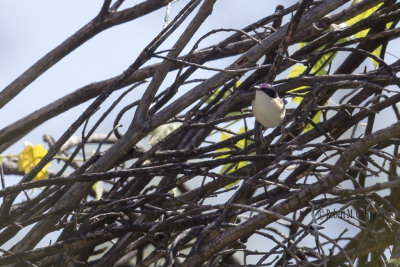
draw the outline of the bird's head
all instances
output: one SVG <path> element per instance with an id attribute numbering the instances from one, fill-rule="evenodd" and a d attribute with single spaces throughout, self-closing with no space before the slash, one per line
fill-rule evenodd
<path id="1" fill-rule="evenodd" d="M 278 95 L 274 88 L 274 87 L 267 83 L 263 83 L 253 87 L 257 90 L 258 90 L 262 91 L 269 96 L 269 97 L 274 98 L 278 97 Z"/>

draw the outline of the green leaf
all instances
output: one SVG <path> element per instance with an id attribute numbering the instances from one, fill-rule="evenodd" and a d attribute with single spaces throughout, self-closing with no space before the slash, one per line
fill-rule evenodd
<path id="1" fill-rule="evenodd" d="M 155 145 L 176 129 L 180 127 L 181 124 L 179 123 L 168 123 L 170 124 L 165 124 L 160 126 L 154 130 L 150 133 L 150 140 L 147 142 L 152 146 L 154 146 Z"/>
<path id="2" fill-rule="evenodd" d="M 350 26 L 368 17 L 376 11 L 383 3 L 381 3 L 369 9 L 364 12 L 359 14 L 356 16 L 352 18 L 347 21 L 346 22 L 347 25 Z M 354 33 L 354 37 L 359 38 L 365 37 L 368 33 L 369 29 L 365 29 L 367 30 L 363 30 L 355 34 Z M 363 0 L 354 0 L 352 4 L 355 4 Z"/>
<path id="3" fill-rule="evenodd" d="M 397 265 L 400 266 L 400 259 L 390 259 L 390 261 L 388 262 L 393 263 Z"/>
<path id="4" fill-rule="evenodd" d="M 95 193 L 95 199 L 97 200 L 101 199 L 103 192 L 103 183 L 102 181 L 98 181 L 92 185 L 92 189 Z"/>

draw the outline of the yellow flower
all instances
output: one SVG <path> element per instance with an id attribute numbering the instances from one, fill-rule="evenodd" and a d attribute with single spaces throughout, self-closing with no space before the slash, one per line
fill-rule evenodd
<path id="1" fill-rule="evenodd" d="M 19 171 L 23 171 L 26 175 L 33 167 L 37 165 L 42 158 L 47 154 L 47 150 L 42 146 L 39 144 L 33 147 L 31 144 L 27 144 L 26 146 L 25 144 L 25 149 L 19 154 L 18 165 L 18 169 Z M 52 164 L 48 163 L 42 168 L 42 170 L 32 179 L 35 180 L 48 179 L 48 175 L 47 168 Z"/>

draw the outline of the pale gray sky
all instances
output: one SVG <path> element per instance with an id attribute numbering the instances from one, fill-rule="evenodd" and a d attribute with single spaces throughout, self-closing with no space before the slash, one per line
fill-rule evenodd
<path id="1" fill-rule="evenodd" d="M 89 83 L 106 79 L 119 74 L 132 63 L 140 52 L 162 28 L 164 22 L 165 8 L 131 22 L 116 26 L 99 34 L 78 48 L 59 62 L 26 88 L 0 111 L 0 128 L 4 126 Z M 43 56 L 91 20 L 99 11 L 102 1 L 94 0 L 81 1 L 77 0 L 61 1 L 43 0 L 33 1 L 11 0 L 2 0 L 0 6 L 0 89 L 5 87 Z M 288 6 L 298 1 L 292 0 L 288 1 L 268 0 L 252 0 L 243 5 L 243 0 L 218 0 L 213 13 L 202 26 L 193 39 L 192 44 L 203 34 L 214 28 L 241 28 L 273 12 L 277 4 Z M 32 144 L 40 143 L 44 132 L 57 137 L 67 128 L 67 124 L 77 117 L 88 104 L 86 103 L 63 114 L 43 124 L 5 152 L 14 153 L 22 148 L 23 140 L 29 140 Z M 202 42 L 201 48 L 215 43 L 228 34 L 221 33 L 211 36 Z M 171 19 L 188 1 L 180 0 L 172 6 L 170 17 Z M 165 49 L 171 47 L 180 31 L 176 32 L 160 49 Z M 228 59 L 208 64 L 226 67 L 232 60 Z M 142 1 L 126 1 L 125 6 L 131 6 Z M 101 130 L 108 131 L 111 121 L 103 126 Z M 140 96 L 140 89 L 131 97 Z M 190 43 L 186 51 L 191 48 Z"/>
<path id="2" fill-rule="evenodd" d="M 84 44 L 62 60 L 31 84 L 13 100 L 0 110 L 0 128 L 69 93 L 89 83 L 106 79 L 119 74 L 131 64 L 146 45 L 161 29 L 164 23 L 165 8 L 136 20 L 106 30 Z M 0 91 L 9 84 L 35 62 L 91 20 L 99 11 L 102 1 L 94 0 L 71 0 L 65 1 L 43 0 L 32 1 L 14 0 L 1 0 L 0 8 Z M 296 0 L 281 1 L 277 0 L 218 0 L 213 13 L 202 26 L 191 43 L 192 44 L 202 35 L 212 29 L 219 28 L 241 28 L 265 16 L 273 13 L 276 5 L 281 4 L 287 7 L 297 2 Z M 66 130 L 70 123 L 80 115 L 88 103 L 86 103 L 41 125 L 3 153 L 18 154 L 23 148 L 23 141 L 28 140 L 33 144 L 42 143 L 42 135 L 46 133 L 53 135 L 56 139 Z M 227 35 L 221 33 L 210 37 L 201 43 L 201 48 L 217 42 Z M 111 128 L 115 113 L 101 125 L 99 131 L 108 132 Z M 400 58 L 399 41 L 389 44 L 388 51 Z M 225 67 L 230 64 L 231 58 L 206 64 L 212 66 Z M 187 1 L 181 0 L 172 6 L 171 19 Z M 136 90 L 120 106 L 131 102 L 141 96 L 141 90 Z M 180 31 L 178 31 L 163 45 L 164 49 L 171 47 Z M 131 6 L 142 1 L 126 1 L 125 6 Z M 395 61 L 395 57 L 387 56 L 388 63 Z M 111 103 L 119 93 L 115 93 L 107 103 Z M 386 114 L 380 114 L 384 119 L 394 115 Z M 390 124 L 390 120 L 382 119 L 382 123 Z M 207 72 L 199 72 L 199 78 Z M 125 118 L 125 125 L 129 123 L 129 118 Z M 172 74 L 167 82 L 172 82 Z M 49 240 L 44 240 L 41 244 L 45 244 Z M 258 246 L 256 242 L 249 246 Z M 190 44 L 185 51 L 191 48 Z"/>

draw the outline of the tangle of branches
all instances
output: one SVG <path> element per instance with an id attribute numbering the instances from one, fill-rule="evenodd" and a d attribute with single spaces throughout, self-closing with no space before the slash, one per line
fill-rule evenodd
<path id="1" fill-rule="evenodd" d="M 139 18 L 159 9 L 167 11 L 163 28 L 120 75 L 84 86 L 0 129 L 0 151 L 4 151 L 41 124 L 85 102 L 91 105 L 74 121 L 68 122 L 65 132 L 56 140 L 43 132 L 49 150 L 28 173 L 20 171 L 15 158 L 4 158 L 1 167 L 0 247 L 14 239 L 12 246 L 1 248 L 0 266 L 284 266 L 395 266 L 400 260 L 400 199 L 397 191 L 400 184 L 399 170 L 400 116 L 397 104 L 400 100 L 400 61 L 391 57 L 389 46 L 399 36 L 400 2 L 393 0 L 330 0 L 323 1 L 301 0 L 291 6 L 278 6 L 264 17 L 240 29 L 215 27 L 200 38 L 193 37 L 213 11 L 216 0 L 180 0 L 185 4 L 175 17 L 168 16 L 176 1 L 168 0 L 147 0 L 131 7 L 121 8 L 124 1 L 105 0 L 96 17 L 38 61 L 0 92 L 0 108 L 6 105 L 36 79 L 75 49 L 104 30 Z M 280 97 L 294 96 L 281 127 L 264 131 L 255 126 L 251 108 L 255 85 L 266 82 L 273 84 Z M 60 161 L 59 169 L 48 170 L 49 179 L 33 179 L 49 161 Z M 98 133 L 99 126 L 112 111 L 117 112 L 114 125 L 108 125 L 109 133 Z M 202 41 L 221 32 L 231 34 L 212 46 L 202 48 Z M 122 108 L 118 105 L 128 94 L 137 96 L 137 100 Z M 106 110 L 98 108 L 113 94 L 121 94 Z M 119 126 L 121 118 L 130 114 L 133 119 L 124 131 Z M 52 233 L 56 238 L 51 244 L 38 247 L 38 243 Z M 212 68 L 210 62 L 223 58 L 231 64 Z M 11 174 L 20 176 L 17 183 L 7 187 L 5 182 Z M 161 52 L 160 45 L 173 37 L 174 46 Z M 205 80 L 196 78 L 199 71 L 210 74 Z M 194 42 L 188 53 L 182 53 L 190 41 Z M 244 5 L 253 5 L 252 1 L 242 1 Z M 93 188 L 100 190 L 94 198 Z M 151 146 L 142 145 L 150 140 Z"/>

